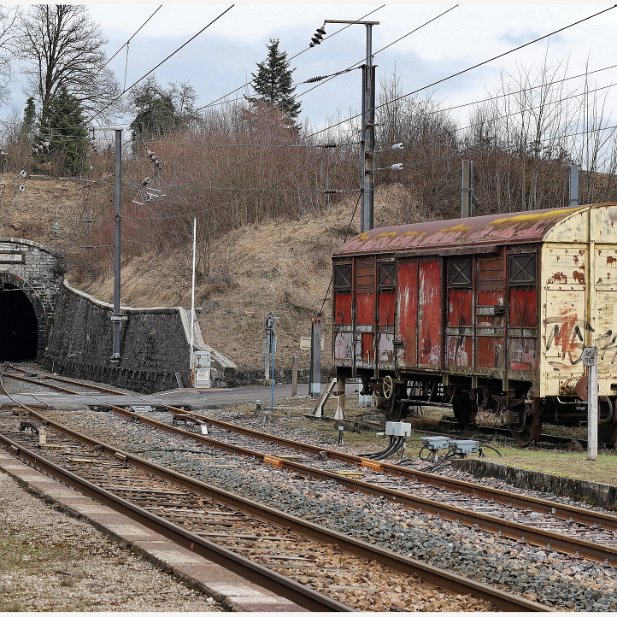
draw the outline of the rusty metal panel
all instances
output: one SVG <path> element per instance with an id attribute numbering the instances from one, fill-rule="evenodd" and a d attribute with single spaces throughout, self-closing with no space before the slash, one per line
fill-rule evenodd
<path id="1" fill-rule="evenodd" d="M 378 310 L 377 333 L 377 351 L 380 368 L 387 369 L 393 369 L 395 360 L 394 342 L 395 338 L 395 322 L 396 292 L 394 287 L 390 289 L 380 289 L 378 293 Z"/>
<path id="2" fill-rule="evenodd" d="M 426 248 L 435 252 L 442 248 L 496 245 L 504 245 L 541 242 L 553 229 L 559 229 L 559 233 L 569 225 L 560 225 L 576 218 L 580 219 L 589 206 L 573 207 L 490 215 L 449 220 L 435 221 L 379 228 L 364 232 L 338 249 L 334 255 L 341 255 L 357 253 L 393 253 L 422 248 Z M 578 220 L 567 229 L 566 236 L 574 234 L 578 237 L 585 233 Z M 560 241 L 568 238 L 559 236 Z"/>
<path id="3" fill-rule="evenodd" d="M 566 389 L 583 375 L 585 370 L 581 358 L 583 349 L 586 345 L 587 331 L 591 326 L 587 319 L 587 294 L 585 275 L 587 268 L 588 251 L 585 244 L 563 243 L 549 243 L 543 247 L 541 262 L 542 311 L 541 366 L 541 396 L 557 396 L 567 394 Z"/>
<path id="4" fill-rule="evenodd" d="M 442 293 L 442 259 L 420 259 L 418 263 L 418 327 L 419 331 L 418 344 L 418 367 L 438 370 L 442 368 L 443 322 Z"/>
<path id="5" fill-rule="evenodd" d="M 399 261 L 397 273 L 397 310 L 396 337 L 399 345 L 396 355 L 397 365 L 402 368 L 413 367 L 417 365 L 417 351 L 418 329 L 417 315 L 418 303 L 418 259 Z"/>
<path id="6" fill-rule="evenodd" d="M 615 391 L 610 389 L 611 383 L 617 383 L 617 244 L 595 244 L 595 307 L 592 323 L 594 328 L 593 337 L 593 345 L 598 347 L 598 382 L 600 395 L 614 395 Z"/>
<path id="7" fill-rule="evenodd" d="M 506 279 L 504 254 L 494 257 L 480 257 L 475 260 L 476 281 L 474 313 L 475 321 L 475 372 L 479 374 L 495 375 L 501 375 L 505 366 L 505 323 L 506 307 L 505 303 L 506 293 Z"/>
<path id="8" fill-rule="evenodd" d="M 344 325 L 352 325 L 352 297 L 351 292 L 339 292 L 335 291 L 334 296 L 334 322 L 335 326 Z"/>
<path id="9" fill-rule="evenodd" d="M 334 354 L 335 364 L 339 366 L 351 366 L 353 362 L 353 332 L 335 332 L 334 341 Z"/>
<path id="10" fill-rule="evenodd" d="M 375 319 L 375 258 L 365 259 L 357 259 L 355 265 L 355 283 L 354 287 L 355 303 L 355 325 L 374 325 Z"/>
<path id="11" fill-rule="evenodd" d="M 446 367 L 448 371 L 454 373 L 458 372 L 469 373 L 473 366 L 473 349 L 472 345 L 473 337 L 473 293 L 472 289 L 473 279 L 473 262 L 471 257 L 457 257 L 447 259 L 447 314 L 446 337 Z"/>
<path id="12" fill-rule="evenodd" d="M 534 287 L 509 287 L 508 317 L 507 368 L 509 374 L 535 372 L 537 368 L 538 305 L 538 292 L 534 282 Z"/>

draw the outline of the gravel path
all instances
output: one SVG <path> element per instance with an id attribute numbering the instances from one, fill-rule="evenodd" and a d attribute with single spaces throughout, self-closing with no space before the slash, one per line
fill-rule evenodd
<path id="1" fill-rule="evenodd" d="M 172 577 L 114 542 L 87 523 L 66 515 L 29 493 L 4 472 L 0 472 L 0 612 L 35 611 L 68 611 L 72 612 L 101 611 L 127 612 L 132 611 L 223 611 L 214 600 L 182 584 Z"/>

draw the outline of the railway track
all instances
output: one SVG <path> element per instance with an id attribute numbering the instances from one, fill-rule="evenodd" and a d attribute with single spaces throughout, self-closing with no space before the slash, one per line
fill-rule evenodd
<path id="1" fill-rule="evenodd" d="M 304 444 L 267 433 L 239 426 L 201 414 L 170 407 L 171 415 L 168 423 L 130 412 L 121 407 L 112 406 L 115 412 L 158 429 L 162 429 L 220 450 L 240 455 L 317 480 L 334 481 L 352 490 L 398 501 L 409 507 L 478 529 L 516 540 L 521 540 L 547 548 L 617 566 L 617 516 L 522 495 L 462 481 L 316 446 Z M 216 435 L 200 435 L 176 426 L 180 422 L 185 424 L 217 426 Z M 13 378 L 54 387 L 44 380 L 13 374 Z M 118 394 L 117 390 L 92 385 L 96 391 Z M 362 478 L 352 477 L 360 469 Z M 61 377 L 61 382 L 78 383 Z M 64 392 L 76 392 L 63 387 Z M 401 488 L 401 477 L 406 483 Z"/>
<path id="2" fill-rule="evenodd" d="M 464 593 L 483 600 L 477 610 L 548 610 L 544 606 L 421 563 L 329 530 L 232 494 L 144 460 L 43 417 L 35 409 L 27 408 L 29 418 L 25 428 L 19 417 L 5 413 L 0 415 L 0 440 L 16 455 L 68 483 L 125 512 L 178 542 L 213 560 L 244 572 L 248 578 L 312 610 L 350 610 L 358 608 L 357 591 L 369 582 L 390 581 L 409 592 L 398 601 L 422 611 L 423 597 L 433 595 L 435 583 L 452 595 Z M 32 420 L 38 420 L 47 432 L 47 441 L 54 447 L 44 448 L 45 456 L 34 451 L 40 439 L 35 430 L 18 430 L 32 428 Z"/>

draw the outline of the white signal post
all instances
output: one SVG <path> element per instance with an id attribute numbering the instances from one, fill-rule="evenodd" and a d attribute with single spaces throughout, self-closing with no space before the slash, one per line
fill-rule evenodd
<path id="1" fill-rule="evenodd" d="M 196 217 L 194 218 L 193 233 L 193 249 L 192 272 L 191 304 L 190 331 L 190 373 L 192 386 L 195 387 L 194 353 L 193 349 L 194 343 L 194 325 L 195 303 L 195 287 L 196 265 L 196 234 L 197 226 Z"/>
<path id="2" fill-rule="evenodd" d="M 588 367 L 588 435 L 587 456 L 588 460 L 595 461 L 597 457 L 598 445 L 598 353 L 596 347 L 588 347 L 583 350 L 583 364 Z"/>

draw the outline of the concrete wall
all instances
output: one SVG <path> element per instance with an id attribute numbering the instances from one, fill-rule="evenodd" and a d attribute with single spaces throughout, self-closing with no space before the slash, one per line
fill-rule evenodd
<path id="1" fill-rule="evenodd" d="M 168 308 L 137 308 L 121 307 L 121 312 L 127 319 L 122 323 L 121 338 L 121 360 L 115 363 L 110 362 L 112 351 L 112 327 L 111 316 L 113 307 L 71 287 L 65 282 L 58 296 L 45 359 L 45 367 L 58 373 L 104 382 L 142 392 L 151 392 L 168 390 L 189 385 L 189 368 L 190 322 L 186 311 L 180 307 Z M 213 386 L 232 385 L 235 372 L 235 364 L 203 343 L 197 320 L 195 320 L 194 349 L 211 351 L 213 367 L 212 376 Z"/>
<path id="2" fill-rule="evenodd" d="M 41 357 L 46 349 L 49 326 L 53 316 L 56 299 L 61 288 L 65 266 L 62 258 L 50 249 L 27 240 L 8 237 L 0 237 L 0 286 L 11 285 L 23 291 L 30 301 L 36 314 L 38 332 L 37 351 L 37 357 Z"/>

